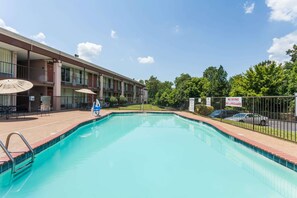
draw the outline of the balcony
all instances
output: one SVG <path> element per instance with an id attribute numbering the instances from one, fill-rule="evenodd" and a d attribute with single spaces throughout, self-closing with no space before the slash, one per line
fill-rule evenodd
<path id="1" fill-rule="evenodd" d="M 114 93 L 121 93 L 121 89 L 114 89 Z"/>
<path id="2" fill-rule="evenodd" d="M 61 84 L 63 85 L 61 86 L 72 87 L 78 87 L 82 88 L 83 87 L 87 87 L 88 81 L 88 79 L 84 79 L 77 77 L 79 78 L 70 78 L 72 79 L 68 78 L 70 79 L 64 78 L 62 78 Z"/>
<path id="3" fill-rule="evenodd" d="M 103 91 L 108 92 L 113 92 L 115 90 L 111 87 L 103 87 Z"/>
<path id="4" fill-rule="evenodd" d="M 45 68 L 43 65 L 32 67 L 16 64 L 5 62 L 1 62 L 0 60 L 0 79 L 11 78 L 15 78 L 27 80 L 31 81 L 34 84 L 53 84 L 53 73 L 46 72 Z"/>

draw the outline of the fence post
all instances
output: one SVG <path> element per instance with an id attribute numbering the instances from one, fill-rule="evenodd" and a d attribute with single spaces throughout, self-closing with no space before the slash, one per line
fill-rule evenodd
<path id="1" fill-rule="evenodd" d="M 253 97 L 253 106 L 252 110 L 253 116 L 253 132 L 254 130 L 254 123 L 255 125 L 254 120 L 255 106 L 255 97 Z"/>
<path id="2" fill-rule="evenodd" d="M 223 107 L 221 106 L 223 106 L 222 102 L 223 104 L 223 98 L 221 98 L 220 103 L 220 108 L 222 111 Z M 223 117 L 222 113 L 220 117 L 221 117 L 221 120 L 220 119 L 221 123 L 223 118 L 222 117 Z"/>

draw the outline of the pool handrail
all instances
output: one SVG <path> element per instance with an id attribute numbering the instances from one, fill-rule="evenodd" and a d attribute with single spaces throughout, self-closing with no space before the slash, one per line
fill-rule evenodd
<path id="1" fill-rule="evenodd" d="M 15 161 L 13 157 L 7 149 L 1 140 L 0 141 L 0 146 L 11 161 L 12 163 L 12 167 L 11 171 L 12 173 L 15 172 Z"/>
<path id="2" fill-rule="evenodd" d="M 26 139 L 21 133 L 17 132 L 13 132 L 9 134 L 6 139 L 6 142 L 5 147 L 1 141 L 2 145 L 0 146 L 4 149 L 5 149 L 6 154 L 7 154 L 12 162 L 12 173 L 13 175 L 18 173 L 18 169 L 20 172 L 24 169 L 22 168 L 30 167 L 27 165 L 31 165 L 34 162 L 35 154 L 32 148 Z M 20 137 L 21 139 L 25 144 L 29 150 L 32 155 L 31 157 L 31 161 L 27 164 L 21 167 L 16 170 L 16 164 L 14 159 L 11 154 L 12 153 L 17 153 L 15 152 L 11 152 L 8 150 L 10 139 L 12 135 L 16 135 Z M 1 146 L 3 145 L 4 147 Z"/>

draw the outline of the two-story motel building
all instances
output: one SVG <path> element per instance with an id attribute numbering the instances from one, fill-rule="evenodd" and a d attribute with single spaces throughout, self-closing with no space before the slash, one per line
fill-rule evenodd
<path id="1" fill-rule="evenodd" d="M 40 96 L 52 96 L 52 106 L 53 110 L 59 110 L 65 108 L 66 103 L 68 104 L 75 105 L 75 98 L 80 97 L 84 98 L 85 102 L 90 102 L 94 98 L 74 91 L 78 89 L 87 88 L 96 93 L 95 97 L 103 100 L 107 97 L 113 96 L 118 97 L 122 95 L 126 97 L 130 103 L 139 103 L 142 91 L 145 86 L 137 81 L 128 77 L 122 75 L 63 52 L 4 29 L 0 27 L 0 80 L 10 78 L 24 79 L 33 83 L 33 88 L 29 91 L 20 93 L 14 96 L 6 95 L 0 95 L 0 105 L 4 103 L 10 103 L 17 106 L 24 105 L 28 111 L 37 107 L 40 103 L 39 99 L 29 101 L 29 98 L 40 98 Z M 74 101 L 69 102 L 69 98 Z"/>

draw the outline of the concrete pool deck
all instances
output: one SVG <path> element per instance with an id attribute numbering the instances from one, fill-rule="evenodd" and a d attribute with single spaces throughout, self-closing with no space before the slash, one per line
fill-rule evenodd
<path id="1" fill-rule="evenodd" d="M 72 128 L 83 122 L 94 119 L 94 116 L 91 115 L 90 111 L 67 111 L 63 112 L 54 112 L 47 115 L 29 115 L 24 118 L 12 118 L 8 120 L 0 119 L 0 139 L 4 144 L 8 134 L 12 132 L 21 132 L 32 146 L 35 147 L 68 131 Z M 251 131 L 214 120 L 196 115 L 188 112 L 174 112 L 181 116 L 196 120 L 199 120 L 210 124 L 216 127 L 225 133 L 230 135 L 249 144 L 273 154 L 297 165 L 297 144 L 276 138 L 256 132 Z M 24 150 L 25 146 L 17 136 L 12 137 L 9 149 L 15 151 Z M 0 163 L 8 160 L 1 148 L 0 155 Z M 126 112 L 124 111 L 117 111 L 101 110 L 101 116 L 107 115 L 113 112 Z"/>

